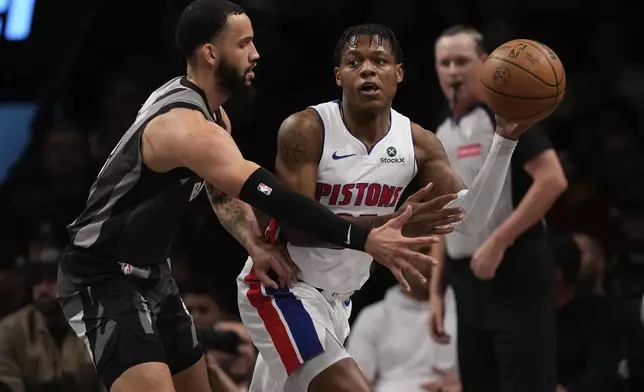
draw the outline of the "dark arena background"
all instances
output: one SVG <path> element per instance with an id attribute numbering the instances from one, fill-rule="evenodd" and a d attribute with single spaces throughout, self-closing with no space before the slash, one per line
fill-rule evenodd
<path id="1" fill-rule="evenodd" d="M 569 185 L 545 217 L 549 231 L 574 234 L 581 254 L 581 273 L 593 294 L 618 301 L 639 320 L 644 319 L 644 116 L 644 73 L 641 12 L 623 2 L 564 0 L 431 0 L 239 0 L 254 24 L 255 42 L 261 57 L 255 71 L 255 98 L 251 103 L 233 97 L 224 105 L 233 123 L 233 136 L 245 157 L 273 171 L 278 127 L 286 117 L 311 105 L 341 98 L 333 76 L 333 54 L 337 40 L 348 26 L 367 22 L 382 23 L 395 31 L 404 52 L 405 77 L 394 100 L 394 108 L 428 130 L 435 130 L 450 113 L 436 78 L 434 44 L 441 32 L 453 24 L 469 24 L 483 33 L 488 51 L 513 38 L 527 38 L 545 43 L 558 53 L 566 69 L 567 91 L 561 106 L 542 125 L 555 146 Z M 65 227 L 80 214 L 97 173 L 149 94 L 170 78 L 185 73 L 185 62 L 174 44 L 174 27 L 187 0 L 0 0 L 0 317 L 10 317 L 36 300 L 42 282 L 53 280 L 59 254 L 69 242 Z M 238 320 L 236 279 L 246 259 L 246 252 L 222 227 L 210 208 L 204 191 L 187 209 L 170 251 L 175 279 L 183 293 L 196 301 L 187 308 L 209 319 L 205 328 Z M 0 391 L 90 391 L 94 388 L 71 380 L 76 371 L 61 364 L 76 360 L 54 343 L 51 349 L 43 336 L 8 347 L 17 340 L 4 320 L 0 322 Z M 352 323 L 364 308 L 380 300 L 396 281 L 388 271 L 374 262 L 370 281 L 353 296 Z M 568 391 L 643 391 L 634 379 L 644 373 L 638 355 L 624 355 L 620 367 L 607 371 L 617 381 L 605 390 L 570 387 Z M 628 322 L 617 316 L 603 322 L 616 331 Z M 557 361 L 571 361 L 565 354 L 558 353 Z M 585 364 L 587 357 L 572 362 Z"/>

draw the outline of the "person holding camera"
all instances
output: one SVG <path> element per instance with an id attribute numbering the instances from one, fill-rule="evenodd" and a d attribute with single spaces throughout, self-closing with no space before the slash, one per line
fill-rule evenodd
<path id="1" fill-rule="evenodd" d="M 234 392 L 247 392 L 257 357 L 257 352 L 246 329 L 240 321 L 220 321 L 212 330 L 199 331 L 200 339 L 203 345 L 207 364 L 210 384 L 213 391 Z"/>

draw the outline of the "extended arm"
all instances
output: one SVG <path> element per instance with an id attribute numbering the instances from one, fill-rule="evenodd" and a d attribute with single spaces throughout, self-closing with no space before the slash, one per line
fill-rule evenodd
<path id="1" fill-rule="evenodd" d="M 231 197 L 224 193 L 217 190 L 211 184 L 207 183 L 205 187 L 209 200 L 214 211 L 223 227 L 250 253 L 257 243 L 263 241 L 263 236 L 253 209 L 251 206 L 238 199 Z M 231 126 L 230 121 L 224 109 L 220 108 L 222 119 L 226 126 L 226 131 L 231 134 Z"/>
<path id="2" fill-rule="evenodd" d="M 416 124 L 412 124 L 412 130 L 417 158 L 419 162 L 419 175 L 423 185 L 433 181 L 435 185 L 434 191 L 438 194 L 453 193 L 458 193 L 459 198 L 448 206 L 455 207 L 462 207 L 465 211 L 465 219 L 456 227 L 457 231 L 468 233 L 475 233 L 483 229 L 494 209 L 497 203 L 505 181 L 511 158 L 517 142 L 512 140 L 506 139 L 495 132 L 494 140 L 485 162 L 474 181 L 470 189 L 467 189 L 460 178 L 451 167 L 447 156 L 441 143 L 436 136 Z"/>
<path id="3" fill-rule="evenodd" d="M 206 184 L 206 189 L 211 205 L 221 224 L 244 248 L 248 249 L 253 247 L 257 241 L 262 241 L 263 237 L 253 210 L 251 206 L 238 199 L 231 197 L 224 193 L 216 191 L 211 184 Z"/>
<path id="4" fill-rule="evenodd" d="M 277 177 L 286 185 L 295 191 L 314 199 L 317 181 L 317 173 L 323 142 L 323 125 L 317 113 L 312 109 L 307 109 L 290 116 L 281 125 L 278 134 L 278 145 L 275 169 Z M 334 246 L 307 235 L 280 221 L 283 233 L 291 244 L 300 246 L 321 247 L 334 247 Z M 354 217 L 342 217 L 348 221 L 364 227 L 372 228 L 381 226 L 389 220 L 390 215 L 384 216 Z"/>
<path id="5" fill-rule="evenodd" d="M 187 167 L 216 188 L 233 197 L 238 197 L 242 200 L 273 216 L 332 243 L 358 250 L 363 250 L 370 230 L 349 223 L 333 214 L 318 203 L 287 189 L 271 174 L 254 163 L 244 159 L 231 136 L 219 126 L 206 120 L 199 112 L 187 109 L 175 109 L 156 118 L 148 124 L 143 135 L 143 158 L 153 171 L 165 172 L 177 167 Z"/>

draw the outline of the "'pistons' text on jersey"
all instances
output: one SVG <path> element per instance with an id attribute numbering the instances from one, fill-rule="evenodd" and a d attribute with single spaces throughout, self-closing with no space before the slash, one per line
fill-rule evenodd
<path id="1" fill-rule="evenodd" d="M 390 130 L 370 149 L 348 131 L 342 119 L 338 100 L 321 104 L 313 107 L 321 118 L 324 132 L 322 154 L 318 165 L 315 198 L 322 204 L 338 215 L 363 216 L 392 214 L 405 189 L 417 172 L 410 120 L 391 108 Z M 345 292 L 357 290 L 367 281 L 372 258 L 368 254 L 348 249 L 333 249 L 298 247 L 289 243 L 288 247 L 291 257 L 301 270 L 300 279 L 313 286 L 336 292 Z"/>

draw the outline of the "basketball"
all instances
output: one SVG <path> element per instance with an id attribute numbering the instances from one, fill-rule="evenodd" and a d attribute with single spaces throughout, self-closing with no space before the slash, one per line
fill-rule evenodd
<path id="1" fill-rule="evenodd" d="M 537 41 L 522 39 L 517 39 L 505 43 L 498 47 L 490 54 L 485 62 L 481 79 L 483 98 L 491 110 L 499 116 L 508 120 L 528 120 L 537 117 L 544 118 L 553 113 L 563 99 L 566 87 L 566 78 L 563 65 L 557 54 L 547 46 Z"/>

